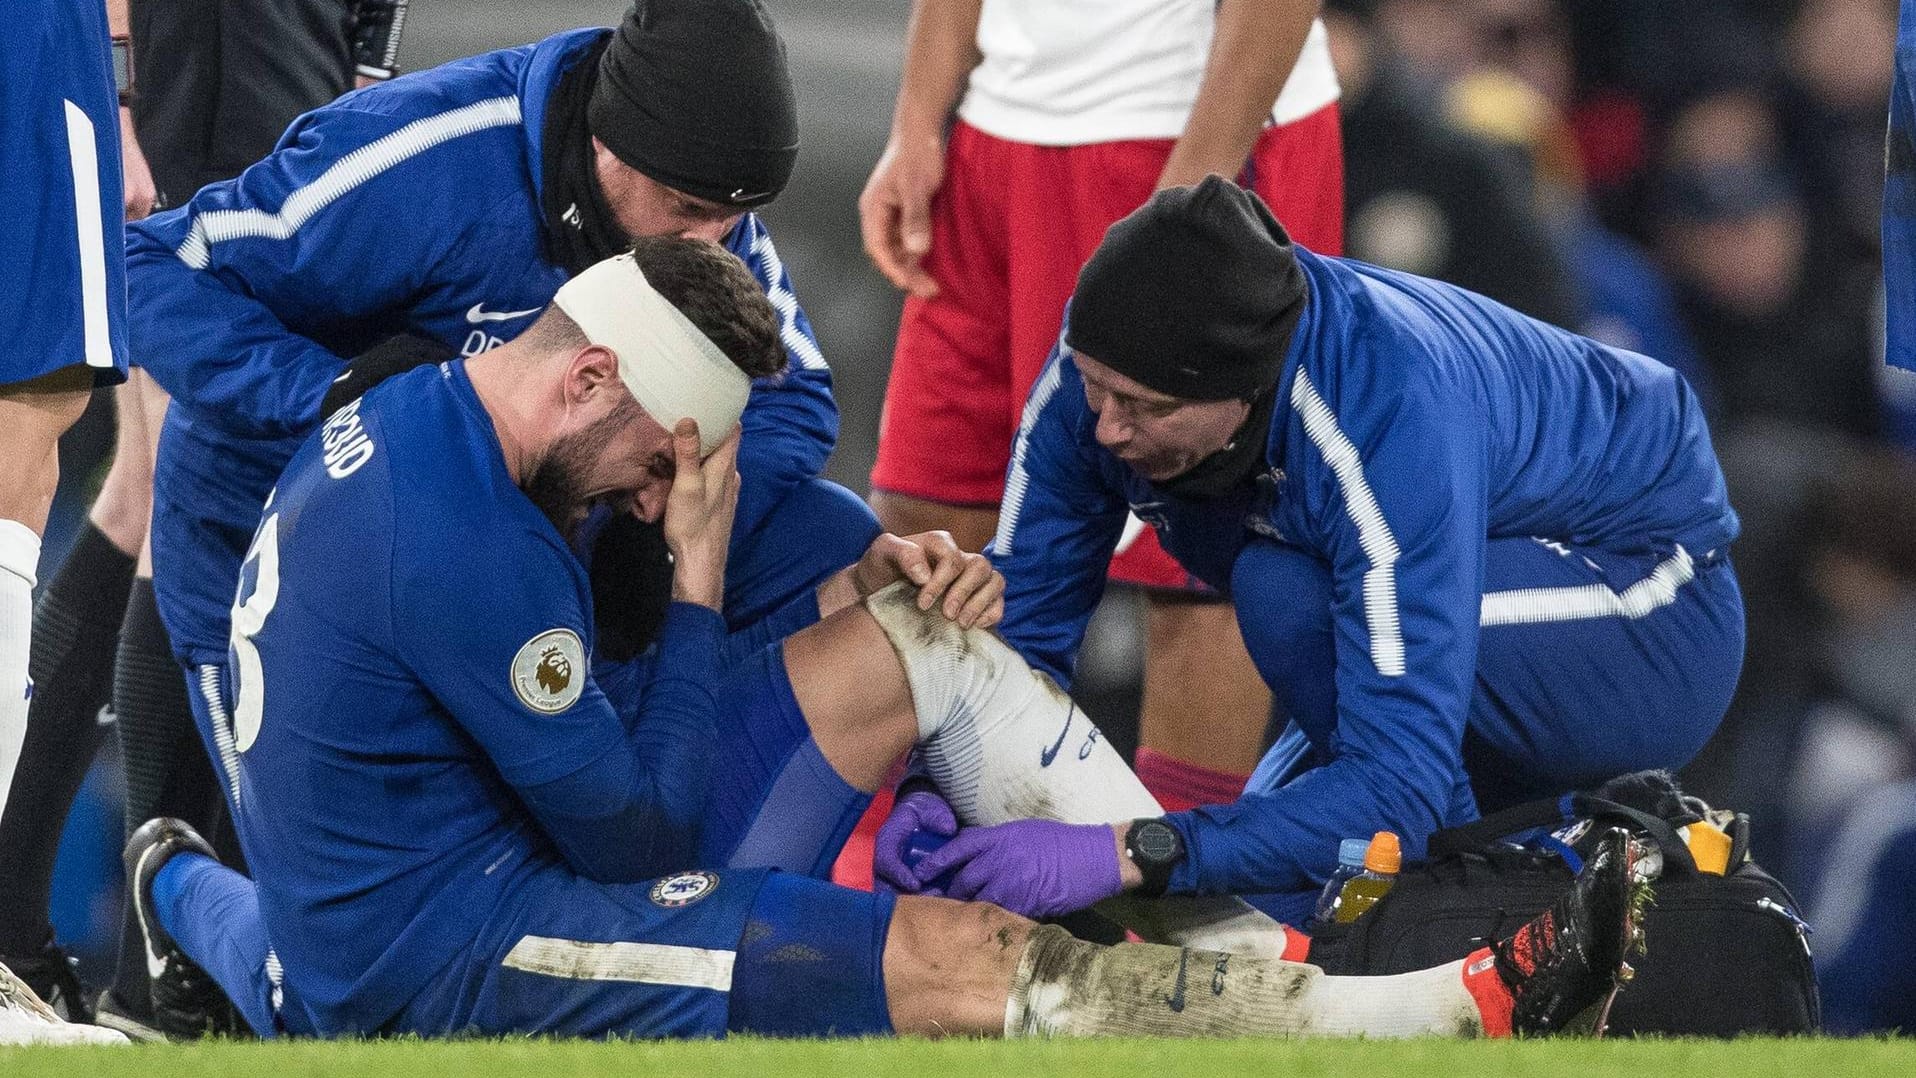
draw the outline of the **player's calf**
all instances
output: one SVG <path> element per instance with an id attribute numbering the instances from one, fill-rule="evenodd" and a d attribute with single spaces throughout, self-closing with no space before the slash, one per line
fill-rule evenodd
<path id="1" fill-rule="evenodd" d="M 1584 1012 L 1595 1012 L 1592 1028 L 1600 1034 L 1609 1002 L 1628 975 L 1627 951 L 1639 941 L 1638 919 L 1643 892 L 1634 879 L 1630 843 L 1622 830 L 1606 836 L 1574 885 L 1553 907 L 1498 944 L 1456 962 L 1391 977 L 1334 977 L 1315 966 L 1143 943 L 1104 947 L 1077 940 L 1053 926 L 1031 929 L 1010 985 L 1005 1035 L 1138 1035 L 1171 1036 L 1314 1035 L 1389 1037 L 1439 1035 L 1475 1037 L 1562 1033 Z"/>

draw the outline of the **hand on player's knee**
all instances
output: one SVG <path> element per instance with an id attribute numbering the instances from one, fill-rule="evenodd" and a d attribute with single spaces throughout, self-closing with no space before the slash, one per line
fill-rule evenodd
<path id="1" fill-rule="evenodd" d="M 946 531 L 932 531 L 903 537 L 886 533 L 876 538 L 861 560 L 850 569 L 855 590 L 861 599 L 896 581 L 907 580 L 918 587 L 917 607 L 925 612 L 937 607 L 943 616 L 965 628 L 991 628 L 1002 619 L 1005 582 L 983 555 L 963 551 Z"/>

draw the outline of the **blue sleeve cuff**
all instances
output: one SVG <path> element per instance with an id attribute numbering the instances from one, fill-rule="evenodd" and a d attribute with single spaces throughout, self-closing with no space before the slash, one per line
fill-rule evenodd
<path id="1" fill-rule="evenodd" d="M 657 676 L 684 678 L 709 684 L 720 671 L 725 649 L 727 630 L 723 617 L 717 612 L 699 604 L 675 601 L 669 605 L 660 630 Z"/>
<path id="2" fill-rule="evenodd" d="M 1166 894 L 1194 894 L 1199 893 L 1202 834 L 1205 821 L 1193 812 L 1185 811 L 1166 814 L 1163 818 L 1165 822 L 1178 832 L 1184 843 L 1186 855 L 1183 861 L 1174 868 L 1166 887 Z"/>

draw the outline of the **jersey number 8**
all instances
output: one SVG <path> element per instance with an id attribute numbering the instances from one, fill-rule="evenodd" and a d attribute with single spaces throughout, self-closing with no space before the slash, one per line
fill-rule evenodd
<path id="1" fill-rule="evenodd" d="M 246 562 L 255 566 L 254 588 L 242 601 L 237 597 L 231 612 L 231 630 L 229 644 L 233 658 L 232 674 L 235 685 L 235 700 L 232 720 L 235 747 L 238 752 L 248 751 L 257 737 L 261 726 L 264 697 L 263 671 L 261 657 L 253 639 L 263 628 L 277 601 L 279 585 L 278 513 L 273 513 L 263 521 L 247 555 Z M 242 566 L 241 579 L 242 594 L 246 573 Z"/>

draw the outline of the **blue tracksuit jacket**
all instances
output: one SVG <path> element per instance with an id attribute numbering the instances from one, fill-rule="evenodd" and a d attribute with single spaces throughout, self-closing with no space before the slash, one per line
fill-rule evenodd
<path id="1" fill-rule="evenodd" d="M 1172 881 L 1173 891 L 1294 892 L 1327 870 L 1338 839 L 1396 829 L 1414 851 L 1427 833 L 1469 811 L 1464 730 L 1478 715 L 1482 626 L 1629 620 L 1709 595 L 1710 648 L 1729 654 L 1708 676 L 1733 683 L 1741 651 L 1741 604 L 1720 553 L 1739 530 L 1695 395 L 1677 374 L 1657 362 L 1576 336 L 1449 285 L 1299 249 L 1310 297 L 1282 367 L 1263 473 L 1233 496 L 1202 504 L 1166 497 L 1099 446 L 1074 359 L 1062 345 L 1033 389 L 1015 445 L 994 556 L 1009 583 L 1004 635 L 1036 665 L 1066 680 L 1129 510 L 1156 528 L 1164 546 L 1198 577 L 1238 599 L 1238 615 L 1254 657 L 1283 700 L 1307 691 L 1284 682 L 1297 657 L 1264 642 L 1301 639 L 1286 627 L 1319 615 L 1324 622 L 1324 681 L 1335 712 L 1313 726 L 1306 704 L 1292 707 L 1324 762 L 1308 785 L 1250 794 L 1231 807 L 1172 815 L 1192 852 Z M 1511 542 L 1552 571 L 1566 558 L 1587 574 L 1632 557 L 1656 568 L 1637 587 L 1510 587 L 1504 567 Z M 1527 724 L 1560 730 L 1559 715 L 1498 714 L 1496 735 L 1521 743 Z M 1273 594 L 1259 573 L 1281 570 L 1310 585 Z"/>

